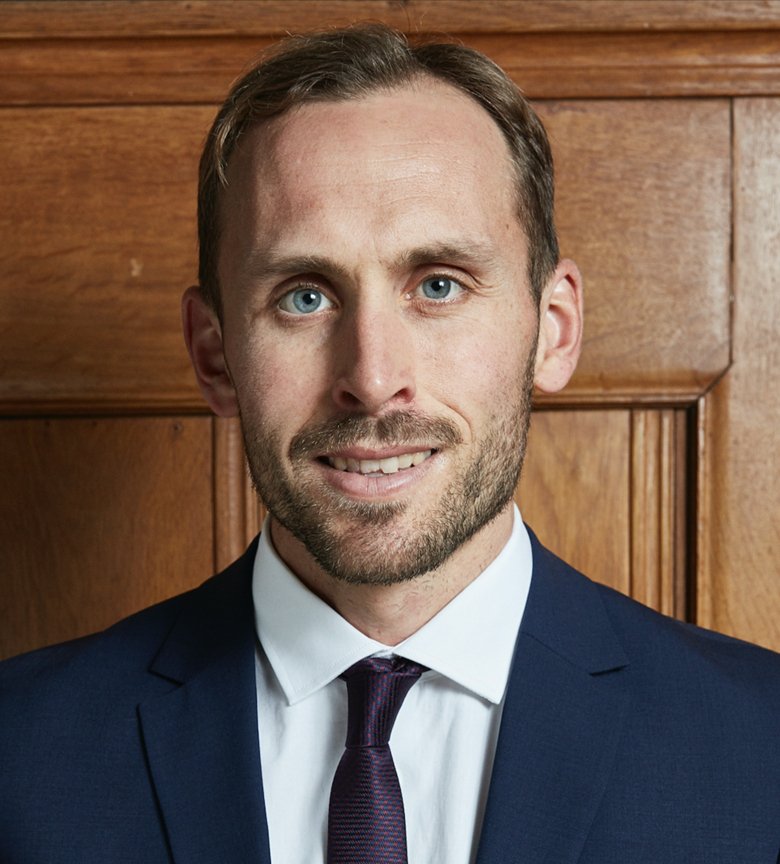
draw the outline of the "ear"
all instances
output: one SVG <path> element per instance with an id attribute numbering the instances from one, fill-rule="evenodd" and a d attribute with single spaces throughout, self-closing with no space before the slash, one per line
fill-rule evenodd
<path id="1" fill-rule="evenodd" d="M 238 402 L 225 358 L 221 324 L 216 313 L 204 299 L 198 286 L 192 286 L 184 292 L 181 305 L 183 329 L 185 341 L 201 392 L 211 408 L 218 416 L 230 417 L 238 415 Z"/>
<path id="2" fill-rule="evenodd" d="M 575 369 L 580 355 L 583 324 L 583 294 L 582 277 L 575 263 L 568 259 L 563 259 L 546 285 L 540 302 L 539 335 L 535 367 L 534 384 L 541 391 L 550 393 L 559 391 L 567 384 Z"/>

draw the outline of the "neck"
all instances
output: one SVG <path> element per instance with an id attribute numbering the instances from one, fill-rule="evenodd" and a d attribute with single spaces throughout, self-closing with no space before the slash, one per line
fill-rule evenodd
<path id="1" fill-rule="evenodd" d="M 277 552 L 285 563 L 307 587 L 333 608 L 354 627 L 370 638 L 389 646 L 397 645 L 413 634 L 432 618 L 483 571 L 496 557 L 509 539 L 514 521 L 511 501 L 498 516 L 460 547 L 438 568 L 414 579 L 389 585 L 351 584 L 330 575 L 314 560 L 304 545 L 276 520 L 271 520 L 271 538 Z"/>

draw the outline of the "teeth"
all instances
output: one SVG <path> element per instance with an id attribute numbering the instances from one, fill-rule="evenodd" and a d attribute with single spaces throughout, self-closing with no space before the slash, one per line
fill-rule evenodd
<path id="1" fill-rule="evenodd" d="M 398 457 L 388 457 L 390 458 L 383 459 L 379 461 L 379 466 L 383 474 L 397 473 L 399 469 L 399 462 Z"/>
<path id="2" fill-rule="evenodd" d="M 328 457 L 329 464 L 338 470 L 364 474 L 393 474 L 401 470 L 416 466 L 425 461 L 432 454 L 431 449 L 382 459 L 373 459 L 359 460 L 338 456 Z"/>

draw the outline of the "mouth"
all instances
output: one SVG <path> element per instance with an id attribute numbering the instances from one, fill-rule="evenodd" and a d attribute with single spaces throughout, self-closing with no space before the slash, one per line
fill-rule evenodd
<path id="1" fill-rule="evenodd" d="M 418 466 L 427 460 L 436 450 L 429 449 L 405 453 L 382 458 L 359 459 L 351 457 L 338 455 L 326 455 L 322 460 L 331 467 L 339 471 L 374 477 L 393 474 Z"/>

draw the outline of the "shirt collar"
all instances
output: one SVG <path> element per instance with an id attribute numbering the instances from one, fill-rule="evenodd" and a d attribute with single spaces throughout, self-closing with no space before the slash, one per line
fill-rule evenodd
<path id="1" fill-rule="evenodd" d="M 529 537 L 515 506 L 513 529 L 507 544 L 486 569 L 418 631 L 395 647 L 387 646 L 364 635 L 306 587 L 279 558 L 271 542 L 268 520 L 263 528 L 254 564 L 252 589 L 257 635 L 289 704 L 298 702 L 326 685 L 359 659 L 378 653 L 393 653 L 422 664 L 496 705 L 501 701 L 506 687 L 518 631 L 529 589 L 532 569 L 532 556 Z"/>

